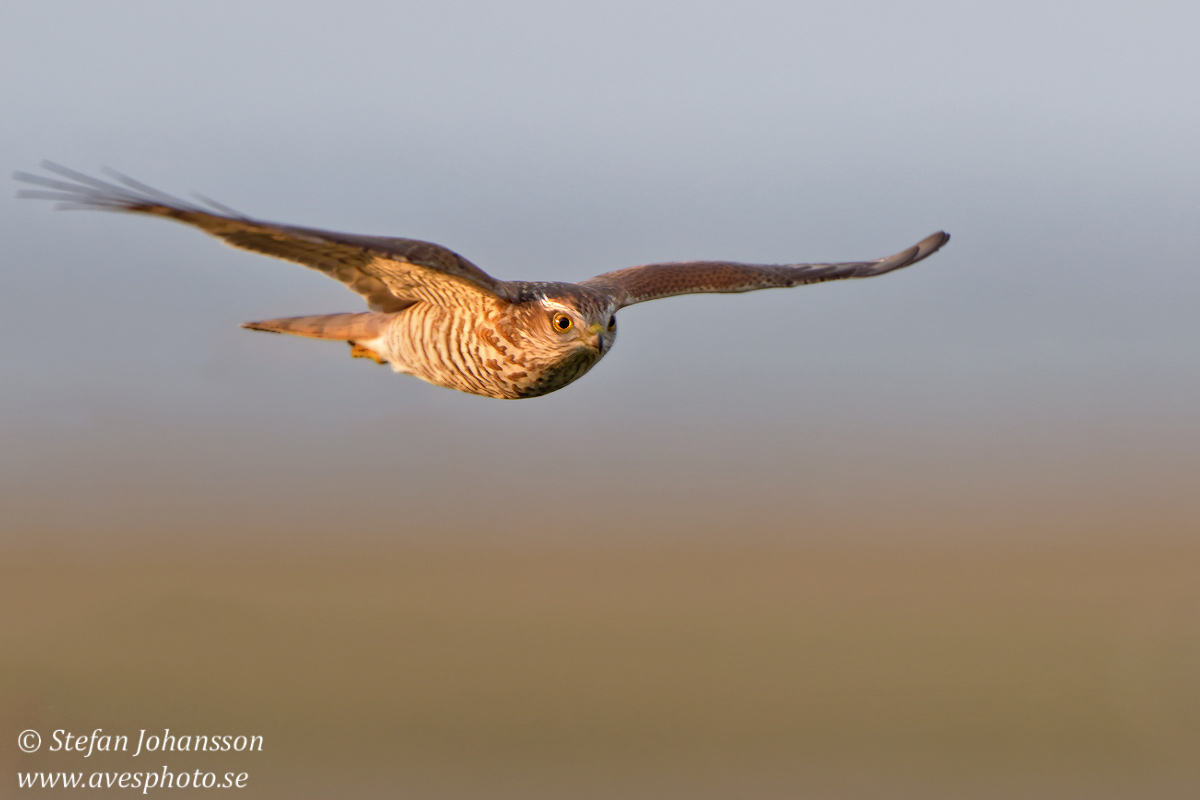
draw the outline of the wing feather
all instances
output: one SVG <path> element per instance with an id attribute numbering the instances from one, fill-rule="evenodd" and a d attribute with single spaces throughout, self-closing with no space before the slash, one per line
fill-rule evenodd
<path id="1" fill-rule="evenodd" d="M 325 273 L 364 297 L 373 311 L 396 312 L 421 301 L 444 303 L 448 296 L 467 294 L 505 297 L 505 285 L 446 247 L 417 240 L 347 234 L 253 220 L 212 201 L 202 200 L 220 213 L 163 193 L 119 173 L 107 172 L 116 182 L 101 180 L 50 162 L 41 165 L 61 178 L 17 172 L 14 178 L 43 188 L 18 192 L 21 197 L 59 201 L 61 208 L 117 211 L 161 216 L 197 227 L 235 247 L 298 263 Z"/>
<path id="2" fill-rule="evenodd" d="M 633 267 L 606 273 L 584 281 L 582 285 L 614 297 L 620 307 L 671 296 L 696 293 L 736 293 L 771 288 L 781 288 L 840 279 L 872 277 L 911 265 L 929 256 L 949 241 L 949 235 L 939 231 L 910 248 L 894 255 L 869 261 L 778 265 L 762 265 L 715 261 L 660 263 Z"/>

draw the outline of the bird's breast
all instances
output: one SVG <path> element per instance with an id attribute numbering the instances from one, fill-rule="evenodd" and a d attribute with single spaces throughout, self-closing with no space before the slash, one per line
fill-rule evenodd
<path id="1" fill-rule="evenodd" d="M 596 349 L 582 346 L 564 352 L 543 346 L 517 319 L 486 307 L 475 309 L 450 309 L 426 303 L 419 303 L 398 314 L 388 337 L 389 359 L 397 371 L 405 372 L 437 385 L 483 396 L 510 399 L 540 396 L 563 387 L 585 374 L 602 356 Z"/>

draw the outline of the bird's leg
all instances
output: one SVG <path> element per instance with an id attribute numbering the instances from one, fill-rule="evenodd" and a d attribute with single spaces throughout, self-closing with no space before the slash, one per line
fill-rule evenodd
<path id="1" fill-rule="evenodd" d="M 367 358 L 372 360 L 379 364 L 383 364 L 387 361 L 376 352 L 353 341 L 350 341 L 352 358 Z"/>

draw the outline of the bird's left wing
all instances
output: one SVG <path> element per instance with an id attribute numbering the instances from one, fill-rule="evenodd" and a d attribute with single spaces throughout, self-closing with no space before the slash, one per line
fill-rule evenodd
<path id="1" fill-rule="evenodd" d="M 346 234 L 252 220 L 212 201 L 204 201 L 221 214 L 165 194 L 118 173 L 107 173 L 116 183 L 97 179 L 46 161 L 42 166 L 60 178 L 17 172 L 14 178 L 43 188 L 18 192 L 21 197 L 59 201 L 61 208 L 110 210 L 154 215 L 193 225 L 233 246 L 301 264 L 330 276 L 365 298 L 372 309 L 385 312 L 399 311 L 421 300 L 442 305 L 463 294 L 505 297 L 505 284 L 488 275 L 466 259 L 439 245 L 415 240 Z"/>
<path id="2" fill-rule="evenodd" d="M 683 294 L 700 293 L 737 293 L 769 288 L 783 288 L 832 280 L 869 277 L 882 274 L 914 264 L 935 252 L 949 240 L 949 235 L 939 231 L 906 250 L 891 256 L 868 261 L 855 262 L 778 265 L 760 265 L 729 262 L 684 262 L 649 264 L 606 273 L 580 283 L 585 286 L 616 298 L 619 308 L 650 300 Z"/>

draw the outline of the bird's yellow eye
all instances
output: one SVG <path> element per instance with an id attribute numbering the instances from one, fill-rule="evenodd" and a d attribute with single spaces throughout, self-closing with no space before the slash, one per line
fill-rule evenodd
<path id="1" fill-rule="evenodd" d="M 615 316 L 611 316 L 608 325 L 608 331 L 614 331 L 616 327 L 616 323 Z"/>
<path id="2" fill-rule="evenodd" d="M 573 321 L 567 314 L 561 312 L 554 314 L 552 323 L 554 328 L 559 332 L 568 332 L 573 326 Z"/>

